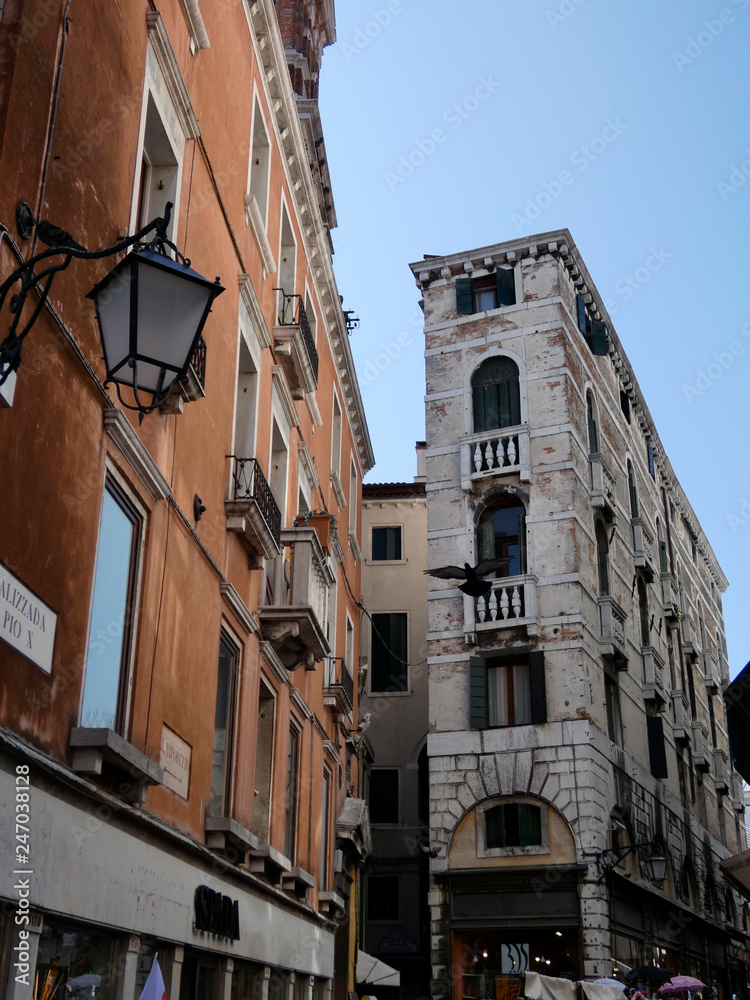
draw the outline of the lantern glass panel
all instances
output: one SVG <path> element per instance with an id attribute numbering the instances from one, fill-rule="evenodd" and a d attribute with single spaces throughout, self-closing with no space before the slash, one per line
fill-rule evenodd
<path id="1" fill-rule="evenodd" d="M 178 272 L 174 273 L 157 266 L 151 266 L 143 260 L 139 264 L 138 287 L 138 352 L 141 357 L 155 360 L 175 373 L 184 367 L 192 352 L 194 342 L 212 290 L 210 284 L 204 284 L 188 279 Z"/>
<path id="2" fill-rule="evenodd" d="M 119 381 L 132 381 L 132 371 L 125 363 L 129 354 L 130 286 L 132 279 L 130 266 L 126 263 L 124 267 L 118 267 L 113 274 L 113 279 L 100 289 L 96 297 L 96 304 L 107 370 L 113 378 Z"/>

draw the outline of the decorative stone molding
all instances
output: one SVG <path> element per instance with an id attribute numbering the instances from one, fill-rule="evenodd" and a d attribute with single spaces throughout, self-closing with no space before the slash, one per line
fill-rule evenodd
<path id="1" fill-rule="evenodd" d="M 224 601 L 245 630 L 250 634 L 256 633 L 260 630 L 257 622 L 232 584 L 228 582 L 220 582 L 220 591 Z"/>
<path id="2" fill-rule="evenodd" d="M 183 78 L 161 14 L 157 11 L 149 11 L 146 15 L 150 41 L 158 64 L 163 76 L 177 115 L 186 138 L 195 139 L 201 137 L 201 130 L 190 99 L 189 93 Z M 193 0 L 196 6 L 198 0 Z"/>
<path id="3" fill-rule="evenodd" d="M 106 409 L 103 416 L 104 429 L 127 461 L 154 500 L 166 499 L 172 492 L 171 487 L 136 432 L 123 412 L 116 409 Z"/>

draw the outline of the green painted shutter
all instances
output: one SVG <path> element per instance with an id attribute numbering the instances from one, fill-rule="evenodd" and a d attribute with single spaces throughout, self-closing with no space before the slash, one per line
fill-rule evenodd
<path id="1" fill-rule="evenodd" d="M 470 674 L 470 725 L 472 729 L 484 729 L 488 728 L 486 676 L 487 671 L 485 660 L 481 657 L 472 656 L 469 660 Z"/>
<path id="2" fill-rule="evenodd" d="M 543 724 L 547 722 L 546 693 L 544 662 L 544 651 L 532 651 L 529 655 L 529 674 L 531 705 L 531 724 Z"/>
<path id="3" fill-rule="evenodd" d="M 605 322 L 596 320 L 592 322 L 591 331 L 591 349 L 593 354 L 597 356 L 606 356 L 608 353 L 607 336 Z"/>
<path id="4" fill-rule="evenodd" d="M 470 278 L 458 277 L 455 284 L 456 290 L 456 310 L 459 315 L 471 314 L 474 312 L 472 286 Z"/>
<path id="5" fill-rule="evenodd" d="M 584 300 L 582 296 L 578 295 L 576 296 L 577 312 L 577 320 L 579 329 L 585 336 L 586 332 L 586 309 Z"/>
<path id="6" fill-rule="evenodd" d="M 515 281 L 514 269 L 497 268 L 497 292 L 498 306 L 508 306 L 516 304 Z"/>
<path id="7" fill-rule="evenodd" d="M 668 775 L 667 761 L 663 728 L 663 721 L 661 716 L 648 716 L 646 720 L 651 774 L 655 777 L 667 779 Z"/>

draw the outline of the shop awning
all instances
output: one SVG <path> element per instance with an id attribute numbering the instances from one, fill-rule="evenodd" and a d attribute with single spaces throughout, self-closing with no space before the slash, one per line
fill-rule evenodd
<path id="1" fill-rule="evenodd" d="M 400 972 L 394 969 L 379 959 L 359 950 L 356 965 L 356 979 L 358 984 L 366 984 L 374 986 L 400 986 Z"/>

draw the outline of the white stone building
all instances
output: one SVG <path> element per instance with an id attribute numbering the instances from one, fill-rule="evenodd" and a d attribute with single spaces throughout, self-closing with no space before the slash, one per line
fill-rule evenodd
<path id="1" fill-rule="evenodd" d="M 670 464 L 628 359 L 569 232 L 562 230 L 411 264 L 424 299 L 426 375 L 426 486 L 430 567 L 494 560 L 490 593 L 475 599 L 458 590 L 460 581 L 431 579 L 429 602 L 429 694 L 430 840 L 440 853 L 431 863 L 433 997 L 506 997 L 520 970 L 588 980 L 653 961 L 672 973 L 697 974 L 723 997 L 744 989 L 744 937 L 738 900 L 720 873 L 719 861 L 744 847 L 742 786 L 729 764 L 722 689 L 728 680 L 721 595 L 728 583 Z M 666 876 L 658 883 L 649 861 L 666 858 Z"/>

